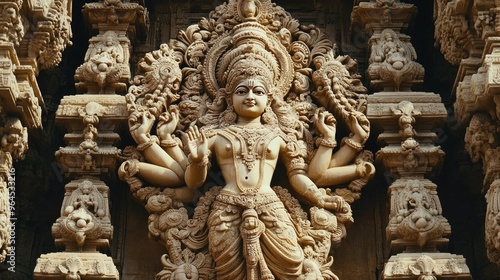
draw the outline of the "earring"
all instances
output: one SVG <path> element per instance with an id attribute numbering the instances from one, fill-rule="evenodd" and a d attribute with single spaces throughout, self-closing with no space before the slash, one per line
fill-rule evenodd
<path id="1" fill-rule="evenodd" d="M 265 109 L 264 113 L 262 115 L 262 120 L 265 124 L 272 125 L 276 125 L 277 123 L 277 118 L 273 111 L 272 110 L 271 106 L 267 106 Z"/>
<path id="2" fill-rule="evenodd" d="M 237 115 L 236 114 L 232 105 L 233 104 L 229 105 L 228 105 L 227 109 L 223 112 L 222 112 L 220 116 L 221 120 L 221 123 L 228 125 L 233 124 L 236 122 Z"/>

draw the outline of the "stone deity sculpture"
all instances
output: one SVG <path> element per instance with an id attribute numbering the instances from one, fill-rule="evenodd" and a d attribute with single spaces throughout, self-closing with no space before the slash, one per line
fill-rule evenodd
<path id="1" fill-rule="evenodd" d="M 157 279 L 339 279 L 330 270 L 333 261 L 329 250 L 346 235 L 345 226 L 353 222 L 349 203 L 358 198 L 362 186 L 374 175 L 374 167 L 361 152 L 369 133 L 369 124 L 362 111 L 361 95 L 354 91 L 356 82 L 342 62 L 346 57 L 335 58 L 329 42 L 322 35 L 315 45 L 326 47 L 321 51 L 296 38 L 302 31 L 286 25 L 289 15 L 268 1 L 232 1 L 217 8 L 209 20 L 202 20 L 198 26 L 188 28 L 182 39 L 149 54 L 139 63 L 144 75 L 138 75 L 127 93 L 130 132 L 138 146 L 125 149 L 124 156 L 128 158 L 121 166 L 119 176 L 128 182 L 134 195 L 145 203 L 149 214 L 149 235 L 165 244 L 168 253 L 161 258 L 165 268 L 157 275 Z M 344 126 L 350 133 L 336 150 L 337 119 L 341 119 Z M 301 77 L 306 71 L 298 71 L 314 66 L 315 74 Z M 223 27 L 224 20 L 233 25 L 225 32 L 212 27 Z M 218 171 L 222 176 L 217 184 L 211 182 Z M 233 14 L 231 19 L 221 16 L 229 12 Z M 277 18 L 273 24 L 268 21 L 274 14 Z M 334 191 L 325 187 L 341 186 Z M 303 210 L 309 208 L 310 216 Z"/>

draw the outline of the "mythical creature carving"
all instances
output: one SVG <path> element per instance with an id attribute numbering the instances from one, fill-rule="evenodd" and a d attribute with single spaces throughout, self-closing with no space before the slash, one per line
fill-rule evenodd
<path id="1" fill-rule="evenodd" d="M 112 234 L 112 228 L 110 220 L 107 198 L 108 187 L 101 182 L 89 179 L 81 179 L 71 183 L 66 186 L 66 193 L 61 210 L 61 216 L 53 226 L 52 231 L 57 243 L 66 245 L 67 249 L 75 247 L 80 248 L 90 248 L 101 245 L 99 243 L 108 243 L 107 238 L 111 238 Z"/>
<path id="2" fill-rule="evenodd" d="M 469 126 L 466 130 L 465 137 L 465 149 L 470 156 L 473 162 L 478 162 L 484 159 L 487 149 L 495 148 L 496 144 L 495 134 L 496 132 L 496 127 L 491 120 L 486 114 L 481 114 L 479 113 L 474 115 L 471 119 Z"/>
<path id="3" fill-rule="evenodd" d="M 430 240 L 442 238 L 451 232 L 450 226 L 442 215 L 442 211 L 441 207 L 434 184 L 425 184 L 420 180 L 406 180 L 406 182 L 397 181 L 390 187 L 391 195 L 391 211 L 389 224 L 387 228 L 387 235 L 390 240 L 397 239 L 412 242 L 416 242 L 422 249 Z"/>
<path id="4" fill-rule="evenodd" d="M 414 48 L 409 42 L 409 37 L 402 34 L 398 34 L 391 29 L 385 29 L 379 34 L 375 35 L 370 39 L 371 43 L 371 53 L 369 61 L 370 65 L 367 71 L 371 81 L 371 85 L 378 88 L 382 86 L 385 91 L 408 91 L 412 85 L 423 82 L 424 68 L 419 64 L 415 62 L 417 57 Z"/>
<path id="5" fill-rule="evenodd" d="M 349 203 L 358 198 L 362 187 L 375 175 L 370 154 L 362 148 L 369 135 L 369 123 L 363 112 L 365 108 L 364 88 L 352 71 L 356 63 L 348 57 L 336 57 L 331 44 L 317 27 L 302 26 L 280 7 L 268 1 L 235 0 L 218 7 L 205 19 L 181 32 L 177 39 L 146 55 L 139 63 L 139 72 L 126 95 L 131 135 L 138 145 L 126 149 L 128 159 L 120 166 L 119 177 L 128 182 L 135 197 L 144 202 L 149 213 L 149 233 L 166 246 L 168 254 L 163 257 L 164 270 L 158 274 L 158 279 L 182 279 L 191 277 L 207 279 L 338 279 L 330 269 L 333 259 L 329 252 L 346 234 L 346 226 L 353 222 Z M 350 133 L 336 150 L 337 123 Z M 222 175 L 218 184 L 212 182 L 218 170 Z M 308 215 L 304 208 L 307 204 L 312 206 Z M 335 192 L 327 187 L 336 187 Z"/>
<path id="6" fill-rule="evenodd" d="M 117 83 L 126 81 L 127 77 L 129 73 L 128 68 L 128 51 L 126 52 L 119 39 L 118 34 L 114 31 L 106 31 L 106 32 L 91 39 L 91 43 L 85 57 L 85 62 L 76 70 L 75 79 L 77 81 L 89 83 L 96 83 L 101 93 L 105 93 L 105 88 L 110 85 Z M 124 40 L 128 42 L 128 39 Z"/>

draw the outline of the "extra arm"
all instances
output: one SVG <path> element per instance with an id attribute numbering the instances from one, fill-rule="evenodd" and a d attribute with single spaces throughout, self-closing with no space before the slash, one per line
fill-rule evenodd
<path id="1" fill-rule="evenodd" d="M 205 181 L 207 177 L 209 168 L 209 146 L 212 147 L 214 139 L 215 138 L 207 139 L 204 133 L 199 131 L 195 125 L 194 127 L 190 127 L 185 137 L 187 137 L 187 141 L 190 153 L 186 170 L 185 177 L 185 181 L 188 188 L 193 189 L 201 187 Z"/>

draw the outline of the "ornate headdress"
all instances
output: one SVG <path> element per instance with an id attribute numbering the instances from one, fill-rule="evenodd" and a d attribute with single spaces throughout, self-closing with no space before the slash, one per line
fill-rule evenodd
<path id="1" fill-rule="evenodd" d="M 204 64 L 205 84 L 208 90 L 215 94 L 222 88 L 229 89 L 233 89 L 237 82 L 244 78 L 258 77 L 264 81 L 268 86 L 272 94 L 276 94 L 282 98 L 289 90 L 293 79 L 294 71 L 293 64 L 290 56 L 286 49 L 280 42 L 278 38 L 263 25 L 252 20 L 253 17 L 248 20 L 235 26 L 230 33 L 216 41 L 214 45 L 208 53 Z"/>

